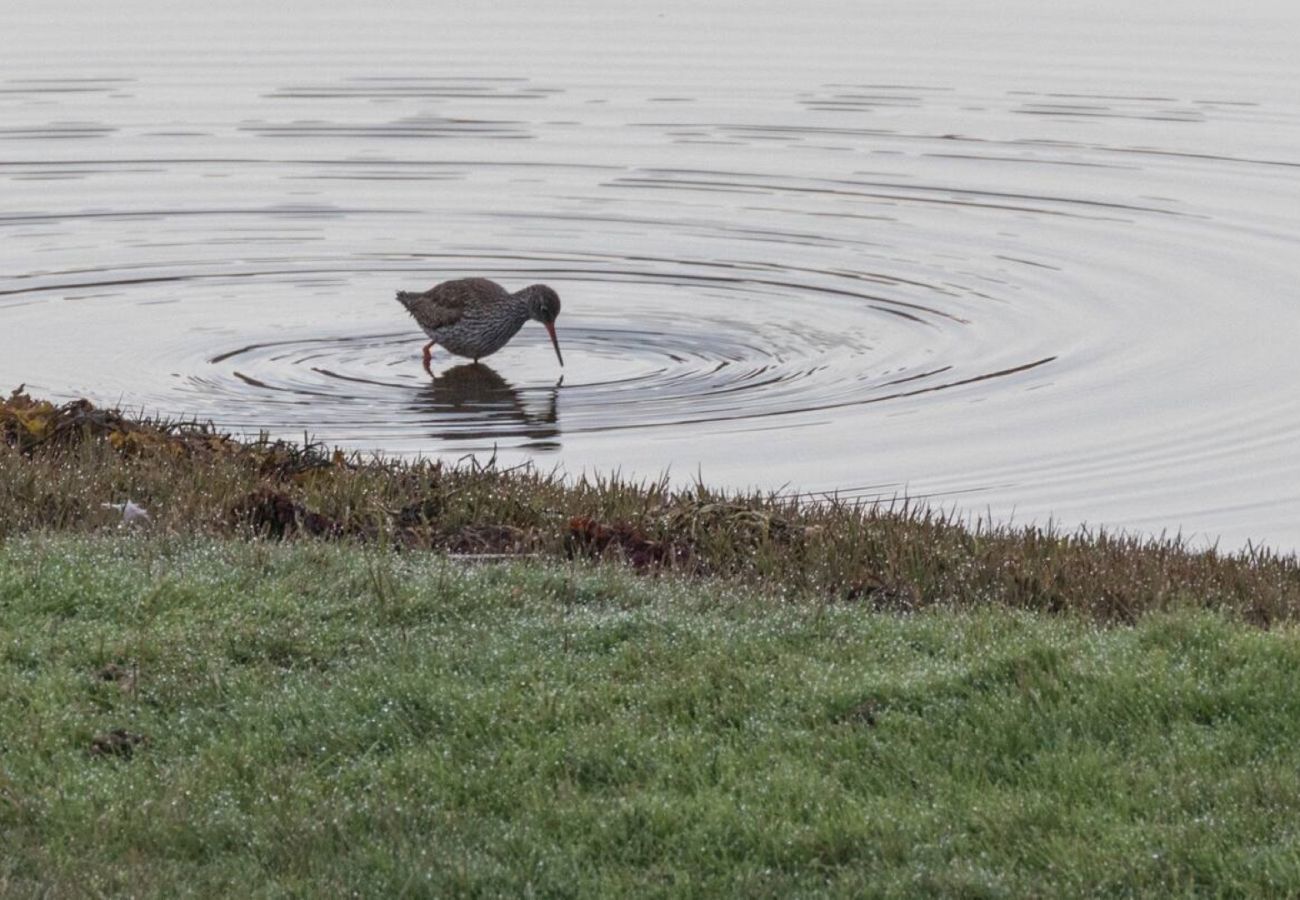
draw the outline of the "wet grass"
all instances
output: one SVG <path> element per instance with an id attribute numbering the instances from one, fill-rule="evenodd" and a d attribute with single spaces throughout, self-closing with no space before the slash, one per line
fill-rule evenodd
<path id="1" fill-rule="evenodd" d="M 1222 611 L 1263 627 L 1300 617 L 1300 561 L 1265 549 L 1223 553 L 1190 547 L 1176 537 L 1152 539 L 1094 531 L 1073 532 L 970 521 L 904 502 L 886 506 L 721 493 L 702 486 L 674 491 L 664 483 L 632 483 L 614 478 L 571 481 L 532 468 L 503 470 L 489 464 L 369 459 L 272 441 L 236 441 L 209 428 L 145 420 L 75 402 L 58 408 L 16 392 L 0 408 L 0 538 L 40 531 L 92 533 L 120 524 L 121 513 L 103 505 L 131 500 L 149 510 L 154 533 L 253 537 L 315 535 L 381 546 L 560 559 L 592 557 L 623 561 L 640 572 L 719 577 L 798 602 L 842 602 L 889 610 L 1004 607 L 1085 615 L 1104 622 L 1133 622 L 1149 612 L 1194 608 Z"/>
<path id="2" fill-rule="evenodd" d="M 1295 895 L 1300 888 L 1300 642 L 1289 624 L 1267 632 L 1229 615 L 1192 609 L 1146 615 L 1135 626 L 1102 626 L 1082 615 L 1045 615 L 994 607 L 896 615 L 845 603 L 794 603 L 738 585 L 670 575 L 649 579 L 620 566 L 535 561 L 488 565 L 336 541 L 251 542 L 230 538 L 36 535 L 0 543 L 0 896 L 354 895 L 365 896 L 892 896 Z"/>

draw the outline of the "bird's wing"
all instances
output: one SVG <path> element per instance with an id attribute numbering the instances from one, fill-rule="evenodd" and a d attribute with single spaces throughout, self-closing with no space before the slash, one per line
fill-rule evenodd
<path id="1" fill-rule="evenodd" d="M 397 298 L 407 309 L 426 332 L 451 326 L 476 309 L 503 301 L 511 295 L 498 284 L 486 278 L 465 278 L 444 282 L 423 293 L 398 292 Z"/>
<path id="2" fill-rule="evenodd" d="M 431 331 L 451 326 L 461 319 L 465 311 L 465 295 L 456 291 L 440 291 L 436 289 L 423 293 L 398 291 L 397 297 L 421 328 L 427 331 Z"/>

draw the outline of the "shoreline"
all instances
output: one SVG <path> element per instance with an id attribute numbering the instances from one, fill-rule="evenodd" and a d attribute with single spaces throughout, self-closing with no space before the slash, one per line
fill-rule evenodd
<path id="1" fill-rule="evenodd" d="M 1254 546 L 1234 553 L 1190 546 L 1181 539 L 992 524 L 912 503 L 803 502 L 779 495 L 671 487 L 666 480 L 630 483 L 613 476 L 568 479 L 527 466 L 504 469 L 490 463 L 380 458 L 276 440 L 239 440 L 206 424 L 141 418 L 82 400 L 56 405 L 16 391 L 0 403 L 0 500 L 8 512 L 0 524 L 0 538 L 38 531 L 91 533 L 120 525 L 127 501 L 146 512 L 153 533 L 250 538 L 337 540 L 494 558 L 607 559 L 646 574 L 668 572 L 760 586 L 799 602 L 858 603 L 898 611 L 992 605 L 1084 615 L 1105 622 L 1130 622 L 1147 613 L 1185 607 L 1221 610 L 1262 626 L 1300 618 L 1300 558 Z"/>

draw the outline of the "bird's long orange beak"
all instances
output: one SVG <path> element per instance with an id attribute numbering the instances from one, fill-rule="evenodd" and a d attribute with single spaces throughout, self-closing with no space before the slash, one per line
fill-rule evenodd
<path id="1" fill-rule="evenodd" d="M 559 361 L 561 366 L 564 366 L 563 358 L 559 346 L 554 324 L 550 322 L 543 322 L 549 334 Z"/>

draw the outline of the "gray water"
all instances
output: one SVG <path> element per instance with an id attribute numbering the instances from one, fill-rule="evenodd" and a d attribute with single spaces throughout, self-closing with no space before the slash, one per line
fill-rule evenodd
<path id="1" fill-rule="evenodd" d="M 371 11 L 327 3 L 221 3 L 217 9 L 143 0 L 97 6 L 23 2 L 6 4 L 0 43 L 0 389 L 105 402 L 390 453 L 527 459 L 574 474 L 593 471 L 866 498 L 914 497 L 997 520 L 1174 532 L 1231 547 L 1260 539 L 1287 550 L 1300 546 L 1300 354 L 1300 5 L 1195 3 L 906 3 L 750 3 L 389 4 Z M 420 368 L 421 334 L 392 296 L 463 275 L 488 275 L 512 289 L 543 280 L 562 295 L 563 371 L 536 323 L 478 368 L 436 354 L 432 380 Z"/>

